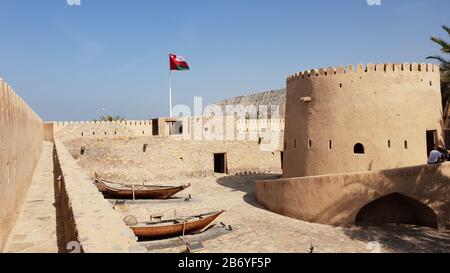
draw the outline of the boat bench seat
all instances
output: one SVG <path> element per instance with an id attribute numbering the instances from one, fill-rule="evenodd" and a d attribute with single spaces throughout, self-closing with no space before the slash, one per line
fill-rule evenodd
<path id="1" fill-rule="evenodd" d="M 163 214 L 153 214 L 151 215 L 150 216 L 150 222 L 154 223 L 161 222 L 163 217 Z"/>

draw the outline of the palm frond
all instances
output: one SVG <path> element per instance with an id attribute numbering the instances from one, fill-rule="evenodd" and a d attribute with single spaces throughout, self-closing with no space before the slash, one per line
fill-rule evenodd
<path id="1" fill-rule="evenodd" d="M 450 96 L 450 60 L 445 59 L 443 56 L 439 56 L 435 55 L 436 56 L 430 56 L 426 59 L 432 59 L 436 60 L 440 62 L 441 85 L 442 105 L 445 106 L 449 102 Z M 432 36 L 430 40 L 441 46 L 441 53 L 446 54 L 450 54 L 450 43 L 441 38 L 436 37 Z M 447 32 L 450 36 L 450 29 L 447 25 L 442 25 L 443 30 Z"/>
<path id="2" fill-rule="evenodd" d="M 446 26 L 447 25 L 442 25 L 442 27 L 450 36 L 450 27 Z"/>
<path id="3" fill-rule="evenodd" d="M 446 72 L 448 73 L 443 72 L 442 74 L 441 72 L 441 79 L 442 83 L 446 84 L 444 83 L 450 84 L 450 73 Z M 449 85 L 448 87 L 450 87 Z"/>
<path id="4" fill-rule="evenodd" d="M 447 60 L 440 56 L 436 55 L 434 56 L 429 56 L 425 59 L 431 59 L 438 60 L 441 64 L 441 66 L 448 67 L 450 67 L 450 60 Z"/>
<path id="5" fill-rule="evenodd" d="M 444 40 L 442 38 L 436 37 L 432 36 L 434 37 L 431 37 L 431 40 L 437 44 L 441 46 L 441 52 L 446 54 L 450 53 L 450 44 L 448 43 Z"/>
<path id="6" fill-rule="evenodd" d="M 110 122 L 117 121 L 124 121 L 125 119 L 124 117 L 120 116 L 113 116 L 109 115 L 103 116 L 104 115 L 100 116 L 98 120 L 93 120 L 96 121 Z"/>

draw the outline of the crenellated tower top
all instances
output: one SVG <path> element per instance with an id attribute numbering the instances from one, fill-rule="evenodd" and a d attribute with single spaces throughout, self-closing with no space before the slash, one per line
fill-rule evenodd
<path id="1" fill-rule="evenodd" d="M 287 84 L 294 82 L 298 80 L 328 76 L 333 75 L 339 75 L 352 73 L 356 74 L 373 73 L 381 73 L 414 72 L 422 72 L 426 73 L 433 72 L 439 72 L 439 66 L 435 64 L 428 63 L 424 63 L 420 64 L 414 63 L 394 64 L 388 63 L 390 64 L 366 64 L 368 65 L 358 64 L 355 68 L 352 64 L 346 67 L 342 66 L 316 69 L 308 70 L 290 75 L 287 79 Z"/>

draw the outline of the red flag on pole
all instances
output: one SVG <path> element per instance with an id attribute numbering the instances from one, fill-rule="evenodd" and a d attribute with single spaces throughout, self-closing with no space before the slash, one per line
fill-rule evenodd
<path id="1" fill-rule="evenodd" d="M 170 70 L 188 70 L 190 69 L 188 64 L 185 59 L 181 56 L 178 56 L 173 54 L 169 54 L 170 66 Z"/>

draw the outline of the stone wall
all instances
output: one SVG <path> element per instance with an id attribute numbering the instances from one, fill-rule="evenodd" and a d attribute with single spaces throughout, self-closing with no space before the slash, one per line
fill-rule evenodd
<path id="1" fill-rule="evenodd" d="M 450 162 L 439 165 L 425 165 L 378 171 L 358 173 L 316 176 L 265 181 L 257 181 L 255 191 L 258 202 L 266 208 L 276 213 L 306 221 L 334 225 L 353 225 L 359 212 L 365 205 L 381 198 L 396 193 L 418 201 L 432 209 L 436 215 L 438 227 L 444 229 L 450 229 Z"/>
<path id="2" fill-rule="evenodd" d="M 55 186 L 57 198 L 59 203 L 64 235 L 65 244 L 74 247 L 73 251 L 79 251 L 87 253 L 114 253 L 145 252 L 145 249 L 137 244 L 137 239 L 131 229 L 125 225 L 119 214 L 113 210 L 111 205 L 102 195 L 84 170 L 75 161 L 62 143 L 56 139 L 55 142 Z M 78 242 L 80 248 L 77 250 Z"/>
<path id="3" fill-rule="evenodd" d="M 17 218 L 32 179 L 33 172 L 39 159 L 42 148 L 43 136 L 42 120 L 12 89 L 7 83 L 0 79 L 0 209 L 0 253 Z"/>
<path id="4" fill-rule="evenodd" d="M 43 136 L 45 141 L 53 142 L 54 138 L 54 124 L 50 122 L 45 122 L 43 125 Z"/>
<path id="5" fill-rule="evenodd" d="M 126 121 L 109 122 L 89 121 L 76 121 L 52 122 L 54 134 L 56 138 L 65 139 L 88 138 L 113 138 L 135 136 L 148 136 L 152 135 L 152 121 L 148 120 L 144 120 L 136 121 L 128 120 Z"/>
<path id="6" fill-rule="evenodd" d="M 432 209 L 425 205 L 413 199 L 406 196 L 395 193 L 379 199 L 370 203 L 361 209 L 356 218 L 356 224 L 361 225 L 368 225 L 394 223 L 398 222 L 400 223 L 425 226 L 436 228 L 436 216 Z"/>
<path id="7" fill-rule="evenodd" d="M 197 141 L 172 138 L 139 137 L 126 139 L 76 139 L 64 141 L 64 143 L 74 158 L 76 158 L 81 166 L 90 171 L 92 177 L 96 171 L 101 176 L 113 179 L 122 179 L 121 174 L 126 174 L 123 178 L 128 177 L 140 183 L 145 181 L 158 183 L 169 181 L 176 181 L 192 177 L 197 177 L 214 174 L 214 153 L 227 153 L 228 173 L 232 174 L 247 173 L 281 173 L 281 164 L 280 151 L 261 151 L 261 144 L 256 141 Z M 85 147 L 84 155 L 81 155 L 81 147 Z M 148 144 L 144 153 L 144 144 Z"/>
<path id="8" fill-rule="evenodd" d="M 204 141 L 202 140 L 213 141 L 232 141 L 236 140 L 243 141 L 256 141 L 263 140 L 273 143 L 272 147 L 267 147 L 266 150 L 277 151 L 283 151 L 282 142 L 278 141 L 284 138 L 284 119 L 247 119 L 235 118 L 232 116 L 217 116 L 215 117 L 188 117 L 179 119 L 183 127 L 183 132 L 180 138 L 187 140 Z"/>
<path id="9" fill-rule="evenodd" d="M 97 122 L 89 121 L 65 122 L 51 122 L 45 124 L 45 131 L 48 136 L 54 133 L 54 136 L 64 141 L 75 139 L 126 139 L 130 137 L 154 136 L 157 137 L 170 137 L 177 130 L 179 134 L 179 125 L 182 125 L 182 138 L 192 140 L 257 140 L 260 138 L 276 138 L 278 143 L 278 138 L 283 138 L 284 126 L 284 119 L 244 119 L 227 116 L 208 117 L 204 116 L 200 117 L 189 117 L 179 118 L 162 118 L 144 121 Z M 281 144 L 271 150 L 282 150 Z M 157 128 L 156 136 L 153 131 L 153 124 Z"/>
<path id="10" fill-rule="evenodd" d="M 231 98 L 226 99 L 215 103 L 223 108 L 222 112 L 226 110 L 226 106 L 233 106 L 240 105 L 242 106 L 255 105 L 256 107 L 261 106 L 269 106 L 267 107 L 275 106 L 279 106 L 279 111 L 278 118 L 284 118 L 285 114 L 286 96 L 285 89 L 276 90 L 263 92 L 247 95 Z M 276 114 L 271 112 L 269 112 L 271 114 Z M 273 118 L 276 115 L 272 115 Z M 255 116 L 251 118 L 256 118 Z"/>

